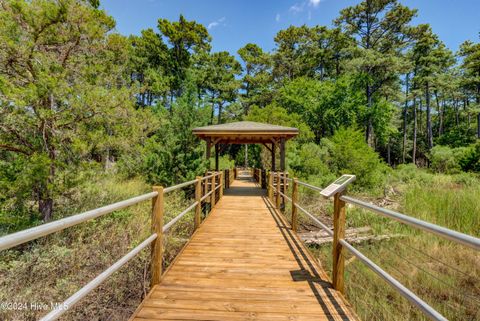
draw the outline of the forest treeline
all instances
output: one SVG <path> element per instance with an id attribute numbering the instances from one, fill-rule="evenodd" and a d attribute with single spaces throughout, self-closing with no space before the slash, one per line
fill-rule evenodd
<path id="1" fill-rule="evenodd" d="M 246 119 L 298 127 L 302 134 L 287 147 L 287 165 L 300 177 L 321 177 L 322 183 L 347 170 L 359 176 L 359 185 L 368 187 L 380 184 L 388 165 L 412 163 L 443 172 L 480 171 L 480 42 L 465 41 L 455 53 L 447 47 L 428 24 L 414 25 L 412 20 L 418 12 L 394 0 L 367 0 L 342 10 L 330 26 L 292 26 L 276 33 L 274 50 L 268 53 L 258 44 L 247 44 L 235 53 L 211 51 L 211 38 L 206 27 L 181 15 L 177 22 L 159 18 L 157 28 L 143 30 L 139 35 L 124 36 L 115 32 L 115 20 L 99 7 L 98 1 L 64 0 L 0 0 L 0 226 L 4 232 L 52 219 L 56 206 L 74 192 L 76 186 L 102 172 L 128 177 L 142 176 L 149 183 L 168 185 L 193 178 L 207 169 L 207 163 L 202 158 L 205 148 L 190 132 L 193 127 Z M 267 166 L 268 157 L 261 159 L 262 147 L 250 148 L 255 166 Z M 238 145 L 225 150 L 224 160 L 240 158 Z"/>

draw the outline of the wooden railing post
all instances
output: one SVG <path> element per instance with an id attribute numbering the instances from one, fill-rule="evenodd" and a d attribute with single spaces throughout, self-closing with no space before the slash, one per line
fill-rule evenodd
<path id="1" fill-rule="evenodd" d="M 334 220 L 333 225 L 334 225 L 333 248 L 333 288 L 340 292 L 344 294 L 344 268 L 345 262 L 343 254 L 343 246 L 339 242 L 340 239 L 344 239 L 345 235 L 346 213 L 345 202 L 340 199 L 342 193 L 338 193 L 334 195 Z"/>
<path id="2" fill-rule="evenodd" d="M 277 172 L 276 175 L 276 185 L 277 183 L 276 190 L 276 208 L 279 209 L 280 209 L 280 187 L 281 181 L 280 176 L 280 172 Z"/>
<path id="3" fill-rule="evenodd" d="M 158 193 L 158 195 L 152 199 L 152 232 L 157 234 L 157 237 L 153 243 L 152 241 L 151 254 L 151 286 L 153 286 L 160 283 L 162 273 L 163 263 L 163 236 L 164 195 L 162 186 L 154 186 L 153 191 Z"/>
<path id="4" fill-rule="evenodd" d="M 262 187 L 262 174 L 260 168 L 258 171 L 258 182 L 260 186 L 261 189 Z"/>
<path id="5" fill-rule="evenodd" d="M 216 185 L 216 180 L 217 172 L 214 172 L 214 173 L 211 179 L 211 186 L 212 192 L 211 197 L 210 201 L 211 199 L 210 205 L 211 203 L 211 211 L 214 207 L 215 205 L 216 189 L 215 191 Z"/>
<path id="6" fill-rule="evenodd" d="M 292 214 L 291 218 L 292 224 L 292 230 L 296 233 L 298 228 L 297 213 L 297 209 L 296 205 L 298 200 L 298 185 L 297 178 L 294 177 L 292 180 Z"/>
<path id="7" fill-rule="evenodd" d="M 197 180 L 195 184 L 195 200 L 197 204 L 195 208 L 194 227 L 195 230 L 200 226 L 201 222 L 201 207 L 202 187 L 202 177 L 197 175 L 196 180 Z"/>

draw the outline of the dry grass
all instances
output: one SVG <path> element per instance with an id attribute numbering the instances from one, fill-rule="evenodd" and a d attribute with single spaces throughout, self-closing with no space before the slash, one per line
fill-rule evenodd
<path id="1" fill-rule="evenodd" d="M 4 251 L 0 257 L 0 302 L 6 302 L 50 304 L 50 302 L 62 302 L 150 235 L 150 205 L 148 201 L 79 225 L 8 251 Z M 62 317 L 63 320 L 127 320 L 149 290 L 150 270 L 150 253 L 147 248 Z M 128 198 L 149 191 L 150 187 L 139 180 L 121 181 L 109 177 L 100 179 L 96 184 L 89 184 L 71 193 L 68 199 L 62 200 L 61 208 L 68 208 L 64 215 L 77 213 Z M 169 264 L 193 230 L 192 215 L 187 215 L 178 222 L 166 237 L 165 266 Z M 192 194 L 187 191 L 169 194 L 166 198 L 166 222 L 190 204 L 186 198 Z M 36 320 L 48 311 L 28 308 L 23 310 L 0 309 L 0 320 Z"/>
<path id="2" fill-rule="evenodd" d="M 347 223 L 349 227 L 371 226 L 375 234 L 404 233 L 405 238 L 360 245 L 356 246 L 359 250 L 445 316 L 450 320 L 480 320 L 480 255 L 474 250 L 414 229 L 364 210 L 349 206 L 347 210 Z M 388 190 L 392 191 L 384 199 L 370 198 L 372 202 L 395 209 L 416 217 L 448 227 L 458 231 L 478 236 L 480 232 L 480 182 L 474 177 L 469 178 L 453 176 L 426 174 L 422 172 L 419 179 L 412 178 L 407 181 L 401 179 L 394 181 Z M 419 310 L 402 297 L 391 287 L 361 262 L 346 254 L 346 295 L 362 320 L 428 320 Z M 324 223 L 330 225 L 332 211 L 331 204 L 321 199 L 316 194 L 306 195 L 302 199 L 306 207 L 321 218 Z M 311 250 L 319 257 L 326 269 L 331 272 L 331 245 L 318 247 L 312 246 Z M 312 225 L 308 218 L 302 217 L 303 229 L 310 229 Z M 359 198 L 368 199 L 364 194 Z"/>

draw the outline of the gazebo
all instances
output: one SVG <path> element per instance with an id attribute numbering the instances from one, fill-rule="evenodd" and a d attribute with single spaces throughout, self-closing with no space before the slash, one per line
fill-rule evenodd
<path id="1" fill-rule="evenodd" d="M 231 144 L 262 144 L 271 152 L 272 162 L 272 171 L 275 171 L 275 154 L 277 146 L 280 151 L 280 170 L 285 171 L 285 145 L 286 141 L 298 135 L 299 132 L 297 128 L 274 125 L 248 121 L 235 122 L 201 127 L 194 128 L 192 132 L 198 137 L 206 141 L 207 145 L 206 154 L 206 158 L 210 160 L 211 154 L 211 150 L 212 144 L 215 148 L 215 170 L 218 171 L 219 167 L 218 157 L 220 145 Z"/>

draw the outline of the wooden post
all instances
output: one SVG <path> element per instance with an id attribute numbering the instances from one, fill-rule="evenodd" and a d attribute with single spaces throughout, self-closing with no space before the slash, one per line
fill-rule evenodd
<path id="1" fill-rule="evenodd" d="M 215 171 L 219 171 L 219 145 L 217 144 L 215 144 Z"/>
<path id="2" fill-rule="evenodd" d="M 292 214 L 291 218 L 292 224 L 292 230 L 296 233 L 298 229 L 297 214 L 297 209 L 296 205 L 298 200 L 298 185 L 297 178 L 294 177 L 292 181 Z"/>
<path id="3" fill-rule="evenodd" d="M 342 193 L 338 193 L 334 195 L 334 220 L 333 225 L 334 225 L 333 248 L 333 288 L 340 292 L 344 294 L 344 256 L 342 255 L 343 247 L 339 242 L 340 239 L 344 239 L 345 235 L 346 213 L 345 206 L 345 202 L 340 199 Z"/>
<path id="4" fill-rule="evenodd" d="M 261 189 L 262 187 L 262 172 L 260 168 L 258 171 L 258 182 L 260 186 Z"/>
<path id="5" fill-rule="evenodd" d="M 212 140 L 208 139 L 206 141 L 206 158 L 208 162 L 208 169 L 212 168 L 211 167 L 210 163 L 211 153 L 211 141 Z"/>
<path id="6" fill-rule="evenodd" d="M 271 154 L 271 159 L 272 163 L 271 170 L 273 172 L 275 172 L 276 168 L 275 162 L 276 164 L 275 155 L 275 149 L 276 147 L 275 143 L 272 143 Z"/>
<path id="7" fill-rule="evenodd" d="M 268 187 L 267 185 L 268 193 L 268 197 L 272 203 L 273 201 L 273 176 L 271 170 L 268 174 Z"/>
<path id="8" fill-rule="evenodd" d="M 162 186 L 154 186 L 153 191 L 158 193 L 158 195 L 152 199 L 152 232 L 156 233 L 157 237 L 152 244 L 151 253 L 151 269 L 152 273 L 151 280 L 151 286 L 153 286 L 160 283 L 162 273 L 163 257 L 163 235 L 164 195 Z"/>
<path id="9" fill-rule="evenodd" d="M 280 171 L 285 171 L 285 139 L 283 136 L 280 140 Z"/>
<path id="10" fill-rule="evenodd" d="M 276 175 L 276 185 L 277 183 L 276 190 L 276 208 L 279 209 L 280 209 L 280 186 L 281 182 L 280 177 L 280 172 L 277 172 Z"/>
<path id="11" fill-rule="evenodd" d="M 211 186 L 212 190 L 211 199 L 210 205 L 211 203 L 211 211 L 215 205 L 215 199 L 216 195 L 215 187 L 216 181 L 216 177 L 217 173 L 215 171 L 211 179 Z"/>
<path id="12" fill-rule="evenodd" d="M 202 177 L 201 176 L 197 176 L 196 178 L 197 182 L 195 184 L 195 199 L 197 203 L 195 209 L 194 226 L 195 230 L 200 226 L 201 222 L 201 205 L 202 189 L 202 185 L 201 187 L 202 181 L 201 182 Z"/>
<path id="13" fill-rule="evenodd" d="M 219 195 L 219 200 L 223 197 L 224 187 L 224 171 L 220 171 L 219 182 L 219 183 L 221 186 L 219 190 L 220 194 Z"/>

